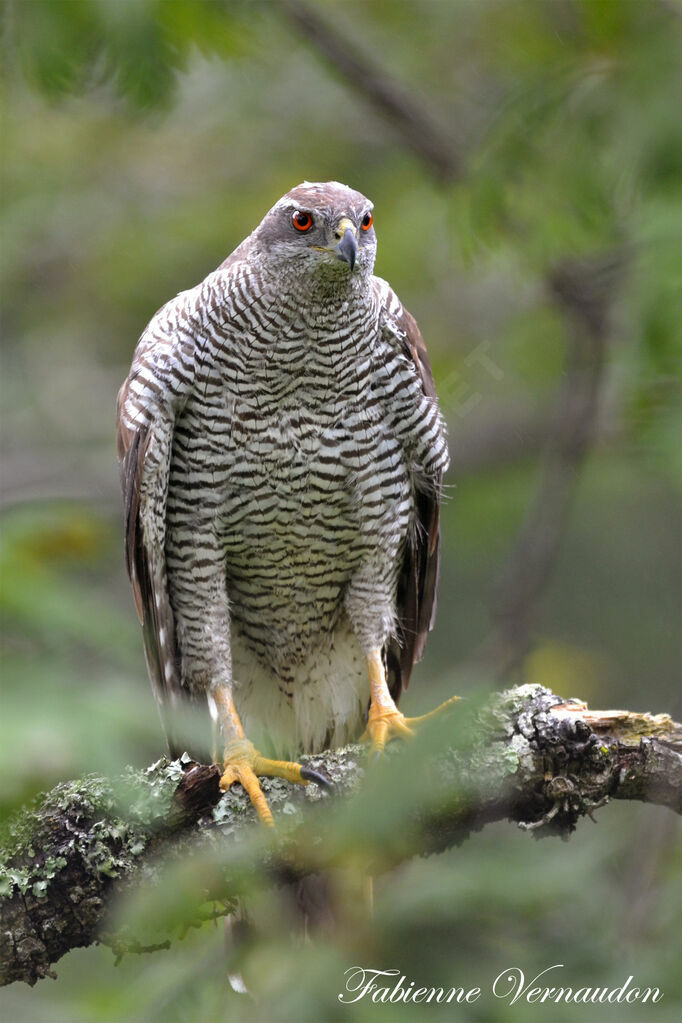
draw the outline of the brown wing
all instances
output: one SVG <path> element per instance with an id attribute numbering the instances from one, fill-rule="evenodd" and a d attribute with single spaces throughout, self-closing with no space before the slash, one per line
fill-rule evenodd
<path id="1" fill-rule="evenodd" d="M 398 640 L 389 641 L 385 650 L 389 688 L 393 697 L 397 701 L 403 689 L 407 688 L 414 664 L 422 658 L 429 633 L 435 620 L 440 569 L 440 540 L 439 517 L 442 473 L 430 478 L 428 489 L 417 488 L 415 494 L 415 522 L 413 534 L 406 543 L 397 592 Z M 425 395 L 435 400 L 437 396 L 432 372 L 425 344 L 415 319 L 400 305 L 394 320 L 402 336 L 405 352 L 412 360 L 419 375 Z"/>
<path id="2" fill-rule="evenodd" d="M 150 528 L 146 537 L 142 514 L 143 508 L 142 481 L 153 437 L 157 446 L 165 447 L 169 457 L 172 440 L 173 421 L 163 422 L 159 417 L 141 420 L 131 429 L 122 415 L 134 369 L 118 394 L 116 439 L 120 470 L 124 512 L 124 538 L 126 563 L 138 615 L 142 626 L 145 654 L 148 671 L 172 755 L 176 756 L 183 752 L 183 745 L 177 741 L 176 713 L 185 694 L 182 687 L 176 646 L 173 614 L 168 594 L 164 545 L 158 539 L 164 535 L 163 522 L 159 522 L 159 528 Z M 168 467 L 163 465 L 153 474 L 159 493 L 150 504 L 160 518 L 164 518 Z M 150 510 L 147 516 L 148 525 L 152 527 L 154 511 Z"/>

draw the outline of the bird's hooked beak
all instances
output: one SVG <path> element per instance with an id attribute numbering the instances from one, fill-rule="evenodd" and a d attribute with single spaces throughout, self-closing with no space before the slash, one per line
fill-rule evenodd
<path id="1" fill-rule="evenodd" d="M 358 248 L 356 228 L 349 218 L 345 217 L 340 220 L 334 235 L 340 240 L 333 250 L 336 254 L 337 258 L 348 263 L 351 271 L 353 270 L 356 262 Z"/>

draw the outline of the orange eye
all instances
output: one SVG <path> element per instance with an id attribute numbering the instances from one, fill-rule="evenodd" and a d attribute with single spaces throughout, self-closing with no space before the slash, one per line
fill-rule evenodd
<path id="1" fill-rule="evenodd" d="M 292 216 L 292 222 L 294 227 L 300 232 L 306 232 L 312 227 L 313 223 L 312 215 L 306 211 L 295 211 Z"/>
<path id="2" fill-rule="evenodd" d="M 361 226 L 363 231 L 368 231 L 371 227 L 373 223 L 373 216 L 371 212 L 366 213 L 361 222 Z"/>

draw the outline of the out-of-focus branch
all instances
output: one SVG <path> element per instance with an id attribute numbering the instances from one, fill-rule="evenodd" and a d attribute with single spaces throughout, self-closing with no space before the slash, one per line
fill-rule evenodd
<path id="1" fill-rule="evenodd" d="M 495 583 L 491 608 L 494 626 L 476 658 L 498 677 L 504 676 L 516 665 L 527 649 L 531 620 L 554 566 L 584 462 L 596 437 L 609 331 L 609 316 L 613 299 L 625 269 L 625 254 L 618 251 L 597 259 L 568 260 L 556 266 L 548 278 L 550 293 L 564 313 L 568 332 L 566 361 L 556 399 L 553 421 L 549 429 L 536 493 L 528 509 L 510 554 Z"/>
<path id="2" fill-rule="evenodd" d="M 30 984 L 51 973 L 50 966 L 71 949 L 97 941 L 111 900 L 124 889 L 164 883 L 162 855 L 173 852 L 181 860 L 196 851 L 195 842 L 217 841 L 219 870 L 198 881 L 197 905 L 210 897 L 228 902 L 248 890 L 255 877 L 281 880 L 328 868 L 332 864 L 361 862 L 384 870 L 407 858 L 446 849 L 490 822 L 508 818 L 537 833 L 568 835 L 578 820 L 611 798 L 653 802 L 682 812 L 682 727 L 667 717 L 621 711 L 590 712 L 582 702 L 566 702 L 542 686 L 524 686 L 495 696 L 466 722 L 467 748 L 445 746 L 428 754 L 428 798 L 419 806 L 408 801 L 398 834 L 387 836 L 385 827 L 377 834 L 349 835 L 347 827 L 334 829 L 333 803 L 323 808 L 314 785 L 304 791 L 277 779 L 263 779 L 263 787 L 279 825 L 270 842 L 240 856 L 238 840 L 254 822 L 252 811 L 240 790 L 225 797 L 217 819 L 211 814 L 219 799 L 219 767 L 161 762 L 144 772 L 130 772 L 116 784 L 95 775 L 54 788 L 35 810 L 20 815 L 0 869 L 0 983 L 22 980 Z M 359 788 L 375 783 L 364 771 L 364 753 L 357 745 L 307 758 L 313 768 L 325 772 L 337 788 L 337 804 L 364 798 Z M 392 785 L 393 772 L 384 772 L 382 784 Z"/>
<path id="3" fill-rule="evenodd" d="M 284 19 L 322 57 L 383 117 L 390 122 L 408 148 L 426 165 L 429 172 L 444 181 L 456 181 L 461 175 L 460 160 L 427 105 L 380 67 L 376 53 L 365 53 L 316 10 L 299 0 L 278 0 L 278 7 Z"/>
<path id="4" fill-rule="evenodd" d="M 450 472 L 454 479 L 460 480 L 463 475 L 515 464 L 535 458 L 546 449 L 548 436 L 552 433 L 554 418 L 551 410 L 543 409 L 539 411 L 519 409 L 512 411 L 498 411 L 485 418 L 476 418 L 471 425 L 463 419 L 453 428 L 450 445 L 451 466 Z M 607 417 L 600 417 L 592 436 L 592 448 L 608 449 L 617 446 L 622 438 L 623 429 L 617 411 Z M 447 408 L 443 409 L 447 420 Z"/>

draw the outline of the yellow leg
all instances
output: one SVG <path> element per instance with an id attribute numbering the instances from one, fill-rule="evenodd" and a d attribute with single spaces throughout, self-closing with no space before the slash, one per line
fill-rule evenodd
<path id="1" fill-rule="evenodd" d="M 367 726 L 360 741 L 371 741 L 371 753 L 381 754 L 390 738 L 412 738 L 415 734 L 414 727 L 433 717 L 458 700 L 458 697 L 453 697 L 428 713 L 412 718 L 407 718 L 398 709 L 390 693 L 386 679 L 382 655 L 380 650 L 375 650 L 368 655 L 367 660 L 370 685 L 370 707 Z"/>
<path id="2" fill-rule="evenodd" d="M 223 757 L 223 773 L 220 780 L 220 788 L 225 792 L 236 782 L 240 783 L 248 795 L 261 820 L 268 826 L 274 826 L 273 816 L 258 780 L 259 776 L 278 777 L 295 784 L 308 785 L 311 780 L 326 787 L 330 787 L 328 780 L 314 771 L 294 762 L 278 761 L 263 757 L 246 737 L 229 690 L 222 689 L 212 692 L 224 736 L 227 740 Z"/>

